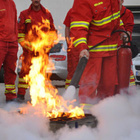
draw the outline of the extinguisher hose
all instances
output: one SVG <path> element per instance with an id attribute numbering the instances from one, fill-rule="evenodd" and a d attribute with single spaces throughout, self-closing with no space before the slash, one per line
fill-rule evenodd
<path id="1" fill-rule="evenodd" d="M 125 33 L 127 37 L 125 37 L 129 39 L 127 40 L 129 41 L 123 40 L 125 45 L 125 43 L 128 43 L 130 42 L 130 36 L 127 32 L 127 31 L 121 29 L 113 31 L 111 35 L 117 32 L 124 32 Z"/>
<path id="2" fill-rule="evenodd" d="M 112 35 L 117 32 L 123 32 L 127 35 L 128 41 L 124 40 L 123 40 L 125 45 L 125 43 L 128 43 L 130 42 L 130 36 L 127 32 L 127 31 L 120 29 L 118 30 L 116 30 L 111 33 L 111 35 Z M 95 45 L 88 49 L 89 50 L 91 50 L 96 47 L 100 45 L 106 40 L 108 39 L 108 38 L 104 40 Z"/>
<path id="3" fill-rule="evenodd" d="M 76 87 L 77 89 L 80 80 L 83 72 L 86 66 L 88 60 L 85 56 L 80 59 L 75 71 L 70 83 L 70 85 L 72 85 Z M 126 31 L 122 30 L 115 30 L 117 31 L 113 31 L 111 35 L 117 32 L 123 32 L 127 35 L 128 39 L 128 41 L 124 43 L 126 43 L 130 42 L 130 37 L 128 33 Z M 108 38 L 104 40 L 95 45 L 88 49 L 88 51 L 100 45 L 106 40 L 108 39 Z"/>

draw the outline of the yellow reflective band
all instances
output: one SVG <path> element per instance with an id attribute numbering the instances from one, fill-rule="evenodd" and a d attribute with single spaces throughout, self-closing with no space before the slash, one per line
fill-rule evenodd
<path id="1" fill-rule="evenodd" d="M 5 88 L 8 89 L 15 88 L 15 85 L 5 85 Z"/>
<path id="2" fill-rule="evenodd" d="M 89 109 L 94 105 L 91 104 L 87 104 L 81 103 L 80 106 L 85 107 L 82 109 Z"/>
<path id="3" fill-rule="evenodd" d="M 65 89 L 67 89 L 69 85 L 65 85 Z"/>
<path id="4" fill-rule="evenodd" d="M 70 27 L 70 29 L 74 27 L 83 27 L 88 29 L 89 27 L 89 22 L 81 21 L 73 21 L 75 22 L 71 22 Z"/>
<path id="5" fill-rule="evenodd" d="M 95 3 L 94 5 L 95 7 L 100 5 L 104 3 L 102 2 L 98 2 L 100 3 Z"/>
<path id="6" fill-rule="evenodd" d="M 20 84 L 19 83 L 18 88 L 28 88 L 30 86 L 27 84 Z"/>
<path id="7" fill-rule="evenodd" d="M 133 74 L 131 77 L 130 75 L 130 80 L 134 79 L 133 80 L 135 79 Z"/>
<path id="8" fill-rule="evenodd" d="M 0 9 L 0 11 L 6 11 L 6 9 Z"/>
<path id="9" fill-rule="evenodd" d="M 25 48 L 29 50 L 32 51 L 34 50 L 32 48 L 27 46 L 26 44 L 24 47 Z"/>
<path id="10" fill-rule="evenodd" d="M 74 46 L 75 47 L 80 44 L 83 43 L 87 44 L 87 39 L 85 38 L 80 38 L 78 39 L 73 42 Z"/>
<path id="11" fill-rule="evenodd" d="M 112 44 L 114 45 L 100 45 L 95 48 L 94 47 L 91 51 L 90 49 L 90 52 L 94 52 L 107 51 L 112 51 L 117 50 L 117 44 Z M 90 48 L 94 46 L 88 46 Z"/>
<path id="12" fill-rule="evenodd" d="M 16 94 L 16 90 L 15 89 L 13 90 L 5 90 L 5 94 L 9 93 Z"/>
<path id="13" fill-rule="evenodd" d="M 46 19 L 45 21 L 50 23 L 50 20 Z"/>
<path id="14" fill-rule="evenodd" d="M 118 13 L 114 13 L 114 14 L 100 20 L 95 20 L 93 19 L 91 23 L 92 24 L 97 26 L 101 26 L 111 22 L 111 21 L 116 19 L 120 17 L 120 11 L 116 12 Z"/>
<path id="15" fill-rule="evenodd" d="M 27 19 L 26 18 L 25 23 L 31 23 L 31 19 Z"/>
<path id="16" fill-rule="evenodd" d="M 25 37 L 25 34 L 23 33 L 18 33 L 18 37 Z"/>
<path id="17" fill-rule="evenodd" d="M 120 20 L 120 26 L 124 25 L 124 24 L 122 20 Z"/>
<path id="18" fill-rule="evenodd" d="M 19 43 L 25 40 L 25 38 L 22 38 L 18 39 L 18 41 Z"/>
<path id="19" fill-rule="evenodd" d="M 130 81 L 129 86 L 134 86 L 135 85 L 135 81 L 131 82 Z"/>
<path id="20" fill-rule="evenodd" d="M 19 82 L 23 82 L 27 83 L 27 81 L 23 78 L 19 78 Z"/>
<path id="21" fill-rule="evenodd" d="M 71 79 L 69 80 L 70 79 L 66 79 L 65 83 L 70 83 L 71 81 Z"/>

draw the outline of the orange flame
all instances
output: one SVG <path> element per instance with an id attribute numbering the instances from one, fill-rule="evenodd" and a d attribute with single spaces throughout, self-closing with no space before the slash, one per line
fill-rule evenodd
<path id="1" fill-rule="evenodd" d="M 31 102 L 32 106 L 40 106 L 40 108 L 42 112 L 46 117 L 55 118 L 64 116 L 67 117 L 74 117 L 78 118 L 84 116 L 84 112 L 83 109 L 77 106 L 72 105 L 72 102 L 68 101 L 65 101 L 62 96 L 58 95 L 58 91 L 51 83 L 50 76 L 52 75 L 46 72 L 47 69 L 52 70 L 54 69 L 54 64 L 49 60 L 48 53 L 50 49 L 54 44 L 58 38 L 55 31 L 52 31 L 48 30 L 47 33 L 41 30 L 45 27 L 48 27 L 49 30 L 49 24 L 47 21 L 46 24 L 44 19 L 43 21 L 44 25 L 39 24 L 39 26 L 33 26 L 33 29 L 35 29 L 37 34 L 37 38 L 33 38 L 33 31 L 29 32 L 28 36 L 32 37 L 32 49 L 36 52 L 38 52 L 38 55 L 36 57 L 32 58 L 32 66 L 30 67 L 30 71 L 28 75 L 25 76 L 25 79 L 29 81 L 30 89 Z"/>

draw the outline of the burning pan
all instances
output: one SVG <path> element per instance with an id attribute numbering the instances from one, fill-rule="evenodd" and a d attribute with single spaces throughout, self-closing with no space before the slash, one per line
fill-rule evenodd
<path id="1" fill-rule="evenodd" d="M 73 118 L 65 118 L 63 117 L 50 119 L 50 130 L 54 132 L 55 132 L 61 128 L 65 127 L 66 125 L 70 127 L 68 128 L 77 128 L 81 126 L 85 125 L 89 127 L 94 128 L 97 126 L 98 122 L 95 116 L 94 116 L 90 114 L 85 114 L 85 116 L 79 119 Z"/>

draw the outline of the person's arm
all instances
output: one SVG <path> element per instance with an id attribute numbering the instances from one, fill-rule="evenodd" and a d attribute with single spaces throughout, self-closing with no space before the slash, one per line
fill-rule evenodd
<path id="1" fill-rule="evenodd" d="M 124 26 L 126 31 L 130 34 L 132 34 L 133 29 L 134 25 L 134 17 L 132 12 L 130 10 L 126 15 L 124 22 Z"/>
<path id="2" fill-rule="evenodd" d="M 32 46 L 31 48 L 31 43 L 30 42 L 25 40 L 25 33 L 26 35 L 25 28 L 26 28 L 25 25 L 25 19 L 23 13 L 21 12 L 19 17 L 18 20 L 18 41 L 20 45 L 24 48 L 28 50 L 33 51 Z"/>
<path id="3" fill-rule="evenodd" d="M 18 28 L 17 15 L 17 11 L 15 3 L 13 2 L 14 3 L 15 11 L 15 33 L 17 37 L 18 37 Z M 18 39 L 18 38 L 17 38 L 17 39 Z"/>
<path id="4" fill-rule="evenodd" d="M 92 22 L 93 14 L 90 7 L 88 7 L 89 5 L 89 1 L 85 0 L 75 0 L 72 8 L 71 18 L 70 31 L 70 36 L 73 40 L 73 44 L 75 48 L 76 48 L 79 53 L 80 51 L 80 55 L 79 57 L 87 56 L 85 57 L 89 58 L 89 54 L 88 49 L 89 49 L 87 43 L 87 37 L 90 24 L 91 20 Z"/>
<path id="5" fill-rule="evenodd" d="M 126 11 L 124 15 L 123 14 L 122 19 L 124 26 L 124 30 L 129 34 L 130 38 L 131 41 L 132 39 L 132 35 L 134 24 L 134 18 L 133 14 L 130 10 L 126 9 Z M 127 40 L 128 42 L 128 39 Z"/>
<path id="6" fill-rule="evenodd" d="M 65 37 L 68 47 L 69 45 L 71 40 L 70 39 L 70 27 L 65 26 Z"/>
<path id="7" fill-rule="evenodd" d="M 63 23 L 65 26 L 65 39 L 66 41 L 68 46 L 69 46 L 71 42 L 70 35 L 70 25 L 71 17 L 71 13 L 72 9 L 70 9 L 67 13 Z"/>
<path id="8" fill-rule="evenodd" d="M 49 21 L 50 19 L 50 30 L 52 31 L 56 31 L 53 18 L 51 14 L 52 13 L 48 13 L 50 14 Z"/>

